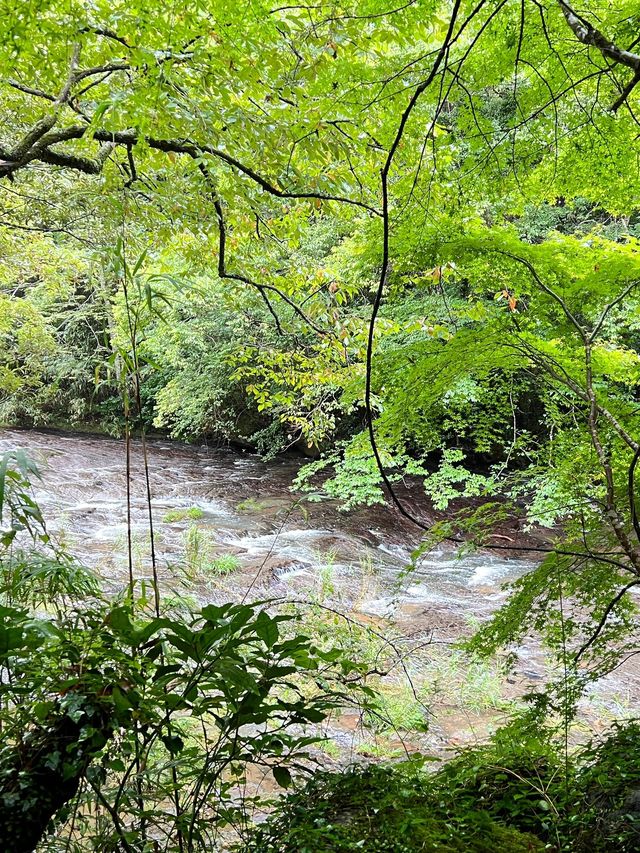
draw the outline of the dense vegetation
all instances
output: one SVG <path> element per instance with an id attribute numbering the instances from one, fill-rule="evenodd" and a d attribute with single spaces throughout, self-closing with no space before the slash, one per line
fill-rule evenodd
<path id="1" fill-rule="evenodd" d="M 403 853 L 415 850 L 470 853 L 552 850 L 596 853 L 637 850 L 640 834 L 639 818 L 632 786 L 638 783 L 637 722 L 618 728 L 603 745 L 584 747 L 566 766 L 548 733 L 534 735 L 522 722 L 502 730 L 490 746 L 466 750 L 429 776 L 417 772 L 420 762 L 415 760 L 388 767 L 353 768 L 343 774 L 319 774 L 301 791 L 288 796 L 248 845 L 250 851 L 298 851 L 364 850 Z"/>
<path id="2" fill-rule="evenodd" d="M 634 587 L 640 584 L 640 534 L 636 490 L 640 443 L 640 299 L 638 105 L 640 8 L 635 0 L 594 0 L 585 11 L 561 0 L 411 0 L 395 8 L 378 0 L 338 4 L 135 0 L 5 0 L 0 48 L 0 247 L 0 422 L 99 430 L 126 438 L 158 429 L 174 438 L 244 443 L 269 458 L 294 447 L 312 456 L 295 485 L 314 499 L 336 498 L 345 509 L 385 502 L 425 531 L 415 562 L 439 541 L 517 551 L 494 533 L 504 517 L 550 528 L 539 566 L 516 583 L 508 603 L 468 642 L 468 652 L 487 657 L 536 632 L 563 676 L 537 697 L 536 711 L 559 730 L 542 743 L 520 736 L 524 755 L 497 741 L 484 754 L 466 754 L 432 776 L 384 769 L 317 779 L 281 807 L 252 842 L 245 782 L 254 766 L 269 770 L 284 787 L 309 769 L 310 728 L 345 703 L 380 711 L 367 681 L 368 662 L 335 649 L 326 634 L 313 638 L 269 601 L 175 612 L 161 597 L 153 551 L 151 591 L 133 575 L 117 600 L 103 598 L 98 580 L 51 538 L 29 487 L 38 470 L 21 454 L 6 455 L 0 466 L 1 672 L 0 825 L 6 850 L 31 851 L 48 828 L 41 850 L 198 850 L 231 843 L 222 828 L 233 825 L 250 849 L 638 850 L 633 795 L 638 776 L 633 725 L 571 756 L 566 733 L 587 685 L 638 652 Z M 416 477 L 424 488 L 424 512 L 408 508 L 393 485 Z M 429 526 L 430 508 L 447 511 L 446 520 Z"/>

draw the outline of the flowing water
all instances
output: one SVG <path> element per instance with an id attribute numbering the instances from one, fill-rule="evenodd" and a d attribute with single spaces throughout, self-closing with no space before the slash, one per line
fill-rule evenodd
<path id="1" fill-rule="evenodd" d="M 192 602 L 273 599 L 320 602 L 374 627 L 385 626 L 412 638 L 434 637 L 441 643 L 457 639 L 490 615 L 506 596 L 503 586 L 535 565 L 525 559 L 508 559 L 486 551 L 460 556 L 451 548 L 439 548 L 422 557 L 416 569 L 406 572 L 412 551 L 421 541 L 417 530 L 386 506 L 375 506 L 344 514 L 333 502 L 313 502 L 291 491 L 291 484 L 304 460 L 288 457 L 267 463 L 251 453 L 153 440 L 148 443 L 154 535 L 163 597 L 189 598 Z M 0 430 L 0 453 L 21 448 L 38 464 L 42 477 L 33 490 L 53 531 L 80 560 L 98 570 L 110 592 L 122 591 L 128 579 L 125 447 L 122 441 L 81 435 L 33 431 Z M 148 511 L 141 446 L 133 441 L 131 471 L 131 519 L 135 576 L 142 579 L 150 576 Z M 603 712 L 613 718 L 638 707 L 640 676 L 627 668 L 602 681 L 590 700 L 589 726 L 596 729 Z M 546 663 L 535 643 L 522 647 L 516 675 L 505 684 L 513 697 L 542 682 Z M 440 733 L 439 743 L 460 742 L 471 721 L 463 698 Z M 402 495 L 414 512 L 420 511 L 418 491 L 407 489 Z M 233 570 L 224 575 L 215 569 L 221 554 L 232 561 Z M 187 510 L 195 510 L 196 519 L 182 518 Z M 338 741 L 345 733 L 338 729 L 331 735 Z"/>
<path id="2" fill-rule="evenodd" d="M 313 502 L 291 491 L 291 483 L 304 461 L 293 457 L 266 463 L 254 454 L 153 440 L 148 443 L 153 515 L 158 556 L 163 583 L 170 587 L 181 582 L 188 529 L 195 526 L 202 535 L 196 545 L 212 554 L 233 553 L 241 564 L 240 575 L 212 590 L 198 589 L 199 596 L 217 598 L 231 589 L 241 593 L 243 586 L 278 596 L 323 595 L 367 615 L 394 616 L 423 607 L 426 612 L 463 611 L 469 619 L 480 618 L 502 597 L 500 586 L 532 566 L 529 561 L 501 558 L 487 552 L 458 557 L 452 549 L 438 549 L 423 557 L 415 571 L 406 573 L 412 551 L 420 542 L 416 530 L 387 507 L 377 506 L 343 514 L 333 502 Z M 128 569 L 125 548 L 127 528 L 124 442 L 118 440 L 47 432 L 4 430 L 0 432 L 0 452 L 22 448 L 37 462 L 43 477 L 34 490 L 50 527 L 84 563 L 96 567 L 114 590 L 126 583 Z M 149 574 L 148 545 L 148 512 L 140 443 L 132 442 L 132 525 L 136 571 L 141 577 Z M 201 512 L 199 519 L 174 518 L 193 507 Z"/>

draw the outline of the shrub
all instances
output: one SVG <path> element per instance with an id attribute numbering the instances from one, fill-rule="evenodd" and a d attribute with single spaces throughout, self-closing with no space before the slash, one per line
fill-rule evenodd
<path id="1" fill-rule="evenodd" d="M 351 769 L 346 772 L 317 774 L 304 789 L 287 797 L 276 809 L 272 817 L 260 828 L 242 849 L 246 853 L 314 853 L 360 851 L 367 853 L 409 853 L 413 851 L 436 851 L 440 853 L 526 853 L 544 849 L 542 842 L 532 836 L 501 825 L 488 814 L 475 809 L 463 810 L 452 819 L 448 802 L 442 803 L 429 777 L 399 764 L 394 768 L 379 766 Z"/>
<path id="2" fill-rule="evenodd" d="M 567 762 L 548 731 L 532 732 L 529 719 L 517 719 L 499 731 L 488 745 L 461 750 L 455 758 L 443 766 L 434 779 L 434 783 L 442 799 L 450 803 L 453 818 L 462 810 L 481 809 L 493 819 L 551 842 L 557 843 L 559 818 L 566 808 L 568 786 L 572 785 L 572 780 L 567 778 Z M 572 775 L 571 764 L 568 773 Z"/>
<path id="3" fill-rule="evenodd" d="M 212 559 L 208 564 L 208 570 L 212 573 L 222 575 L 228 574 L 238 570 L 241 564 L 239 557 L 234 554 L 228 553 L 226 554 L 222 554 Z"/>
<path id="4" fill-rule="evenodd" d="M 634 720 L 626 723 L 615 723 L 611 734 L 603 741 L 587 745 L 580 753 L 575 799 L 568 820 L 567 834 L 572 837 L 572 849 L 578 853 L 606 853 L 614 850 L 618 853 L 632 853 L 640 849 L 640 721 Z"/>

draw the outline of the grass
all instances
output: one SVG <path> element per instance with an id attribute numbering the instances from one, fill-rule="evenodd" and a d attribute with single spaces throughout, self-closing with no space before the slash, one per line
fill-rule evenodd
<path id="1" fill-rule="evenodd" d="M 406 750 L 396 744 L 392 746 L 386 738 L 379 738 L 373 739 L 369 738 L 360 742 L 355 749 L 356 753 L 365 757 L 380 760 L 391 760 L 400 759 L 406 756 Z"/>
<path id="2" fill-rule="evenodd" d="M 187 575 L 192 578 L 202 573 L 207 553 L 211 545 L 209 535 L 198 528 L 194 523 L 186 530 L 184 535 L 185 551 L 185 564 Z"/>
<path id="3" fill-rule="evenodd" d="M 361 611 L 363 604 L 367 598 L 374 598 L 377 594 L 378 587 L 377 572 L 371 556 L 368 552 L 364 557 L 360 558 L 359 565 L 360 586 L 351 606 L 353 611 L 357 612 Z"/>
<path id="4" fill-rule="evenodd" d="M 342 751 L 339 745 L 335 741 L 330 738 L 327 738 L 316 745 L 318 749 L 334 759 L 338 759 L 341 757 Z"/>
<path id="5" fill-rule="evenodd" d="M 367 727 L 379 732 L 425 732 L 428 728 L 428 710 L 408 683 L 392 683 L 381 681 L 378 687 L 378 706 L 375 714 L 367 713 Z"/>
<path id="6" fill-rule="evenodd" d="M 187 576 L 193 579 L 199 576 L 218 576 L 230 574 L 240 568 L 241 562 L 237 555 L 229 553 L 213 555 L 212 551 L 214 544 L 210 532 L 200 529 L 196 524 L 192 524 L 185 532 L 184 539 L 185 556 L 184 561 Z"/>
<path id="7" fill-rule="evenodd" d="M 423 690 L 431 704 L 449 704 L 475 711 L 490 710 L 513 710 L 513 701 L 506 699 L 503 695 L 503 679 L 504 673 L 499 662 L 495 660 L 481 661 L 457 651 L 449 651 L 445 655 L 432 658 L 421 675 Z"/>
<path id="8" fill-rule="evenodd" d="M 205 514 L 203 510 L 196 506 L 187 508 L 171 510 L 164 515 L 163 520 L 166 523 L 178 522 L 191 520 L 192 521 L 202 519 Z"/>
<path id="9" fill-rule="evenodd" d="M 176 593 L 169 596 L 164 596 L 162 605 L 164 613 L 173 616 L 192 616 L 194 612 L 198 611 L 200 602 L 196 596 L 188 593 Z"/>
<path id="10" fill-rule="evenodd" d="M 316 555 L 316 565 L 315 572 L 317 580 L 317 599 L 320 603 L 334 595 L 336 589 L 335 582 L 336 567 L 335 566 L 335 552 L 331 550 L 324 552 L 318 552 Z"/>
<path id="11" fill-rule="evenodd" d="M 238 556 L 234 554 L 229 553 L 219 555 L 208 562 L 207 569 L 210 573 L 214 573 L 220 575 L 226 575 L 238 570 L 241 566 L 241 562 Z"/>

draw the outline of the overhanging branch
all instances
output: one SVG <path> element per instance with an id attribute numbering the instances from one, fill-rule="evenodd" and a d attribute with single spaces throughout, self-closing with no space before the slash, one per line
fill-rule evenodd
<path id="1" fill-rule="evenodd" d="M 622 105 L 640 80 L 640 55 L 629 50 L 620 47 L 606 37 L 588 21 L 580 15 L 564 0 L 558 0 L 560 6 L 566 21 L 576 37 L 581 43 L 598 49 L 604 58 L 632 69 L 634 73 L 633 77 L 623 89 L 620 95 L 610 108 L 614 112 Z"/>
<path id="2" fill-rule="evenodd" d="M 55 117 L 48 117 L 40 121 L 10 152 L 0 148 L 0 177 L 11 175 L 35 160 L 50 163 L 78 171 L 96 174 L 95 161 L 66 152 L 50 149 L 55 145 L 74 140 L 87 139 L 132 148 L 142 139 L 134 130 L 116 131 L 99 130 L 91 131 L 85 126 L 73 126 L 54 131 Z M 208 155 L 236 169 L 271 195 L 283 199 L 332 201 L 357 207 L 377 216 L 381 215 L 378 209 L 359 200 L 317 191 L 299 192 L 282 189 L 251 167 L 245 164 L 226 152 L 213 146 L 196 142 L 190 139 L 164 139 L 144 136 L 145 143 L 152 149 L 166 153 L 185 154 L 192 158 Z"/>

